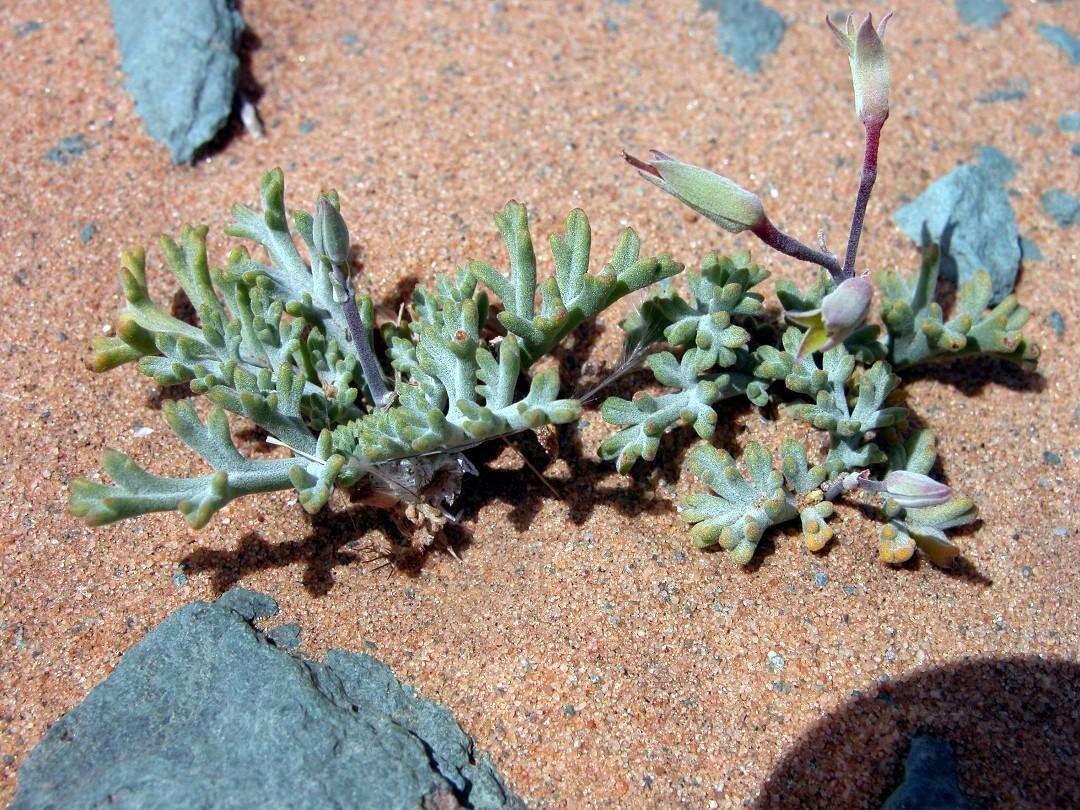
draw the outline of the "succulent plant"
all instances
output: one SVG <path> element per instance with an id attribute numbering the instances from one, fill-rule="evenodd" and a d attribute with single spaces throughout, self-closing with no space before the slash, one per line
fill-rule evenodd
<path id="1" fill-rule="evenodd" d="M 229 233 L 264 246 L 270 261 L 260 263 L 242 246 L 232 251 L 224 268 L 209 270 L 205 228 L 185 228 L 178 243 L 164 236 L 160 245 L 167 264 L 199 317 L 194 327 L 162 310 L 150 299 L 143 251 L 131 251 L 123 256 L 121 277 L 126 303 L 114 335 L 97 341 L 90 367 L 103 372 L 131 361 L 161 385 L 187 384 L 214 404 L 204 424 L 187 402 L 164 406 L 168 426 L 214 470 L 191 479 L 154 476 L 122 453 L 107 451 L 103 463 L 113 485 L 79 479 L 71 484 L 72 510 L 97 525 L 154 511 L 177 510 L 196 528 L 238 496 L 293 487 L 307 512 L 321 510 L 337 486 L 365 489 L 368 499 L 420 528 L 426 544 L 444 523 L 465 475 L 476 470 L 462 452 L 483 441 L 580 418 L 581 403 L 560 396 L 558 371 L 552 367 L 530 375 L 530 367 L 553 350 L 577 326 L 630 293 L 680 272 L 683 267 L 665 256 L 642 258 L 637 234 L 626 228 L 609 263 L 596 275 L 588 272 L 592 234 L 585 214 L 576 210 L 567 217 L 565 232 L 551 237 L 556 275 L 540 286 L 540 312 L 536 313 L 537 273 L 525 207 L 513 201 L 495 217 L 510 256 L 509 277 L 478 261 L 453 275 L 438 277 L 435 290 L 415 289 L 408 320 L 376 329 L 374 308 L 368 296 L 356 296 L 348 270 L 349 235 L 335 193 L 319 195 L 314 214 L 295 211 L 291 230 L 285 213 L 283 172 L 275 170 L 261 178 L 261 211 L 237 205 Z M 232 442 L 227 412 L 251 421 L 289 454 L 281 458 L 246 458 Z M 478 281 L 495 293 L 504 308 L 497 316 L 506 333 L 494 335 L 488 327 L 489 302 Z"/>
<path id="2" fill-rule="evenodd" d="M 689 303 L 670 288 L 654 293 L 623 326 L 631 337 L 645 332 L 644 323 L 660 323 L 665 340 L 683 357 L 664 351 L 649 358 L 657 382 L 676 391 L 655 396 L 639 391 L 632 402 L 610 398 L 600 410 L 606 420 L 622 428 L 602 443 L 600 453 L 626 472 L 639 459 L 652 460 L 661 434 L 680 419 L 692 423 L 702 440 L 709 440 L 722 416 L 717 410 L 724 399 L 743 392 L 758 407 L 780 398 L 789 414 L 825 434 L 819 462 L 808 467 L 806 446 L 790 440 L 783 442 L 780 470 L 757 442 L 749 441 L 742 456 L 749 477 L 742 476 L 730 454 L 701 443 L 689 454 L 689 468 L 712 492 L 689 495 L 680 505 L 695 545 L 721 544 L 738 563 L 747 564 L 765 530 L 801 515 L 807 545 L 818 550 L 833 534 L 825 524 L 835 501 L 856 489 L 877 493 L 871 514 L 882 521 L 880 559 L 894 563 L 907 561 L 918 546 L 937 564 L 946 565 L 957 552 L 943 532 L 972 521 L 977 511 L 969 498 L 953 498 L 949 488 L 927 476 L 934 461 L 931 433 L 908 430 L 908 410 L 900 396 L 900 371 L 933 360 L 983 353 L 1000 357 L 1032 369 L 1039 352 L 1020 332 L 1030 314 L 1010 296 L 989 312 L 990 278 L 982 272 L 959 288 L 955 314 L 947 322 L 933 298 L 938 276 L 938 249 L 930 247 L 914 280 L 891 271 L 878 275 L 884 331 L 867 321 L 874 286 L 854 269 L 867 205 L 875 180 L 881 133 L 889 113 L 890 66 L 883 39 L 887 18 L 875 29 L 869 16 L 859 27 L 850 17 L 843 31 L 828 23 L 849 54 L 857 115 L 865 131 L 863 164 L 843 263 L 821 242 L 818 250 L 773 227 L 759 198 L 735 182 L 653 151 L 650 161 L 626 158 L 646 179 L 730 232 L 750 231 L 773 250 L 820 267 L 816 281 L 805 291 L 785 279 L 775 285 L 783 313 L 780 324 L 763 312 L 759 295 L 750 307 L 729 318 L 741 328 L 737 339 L 721 340 L 727 319 L 702 335 L 701 319 L 725 308 L 702 307 L 698 286 L 728 282 L 705 275 L 688 277 Z M 728 294 L 734 301 L 750 287 L 733 287 Z M 753 285 L 766 277 L 763 271 L 745 276 Z M 739 257 L 738 266 L 752 267 L 748 257 Z M 702 352 L 717 345 L 721 348 L 706 357 Z"/>
<path id="3" fill-rule="evenodd" d="M 712 437 L 718 419 L 713 406 L 721 400 L 738 395 L 759 396 L 764 392 L 749 371 L 751 356 L 745 347 L 752 336 L 739 322 L 763 312 L 762 296 L 749 290 L 769 275 L 751 261 L 748 253 L 729 258 L 711 254 L 702 262 L 700 273 L 688 273 L 689 297 L 685 299 L 671 289 L 651 297 L 635 314 L 621 325 L 631 338 L 645 330 L 644 323 L 682 353 L 680 359 L 668 350 L 648 356 L 647 364 L 659 384 L 675 390 L 655 396 L 645 391 L 638 391 L 632 400 L 610 397 L 602 405 L 601 414 L 608 423 L 623 427 L 603 442 L 598 451 L 602 458 L 615 461 L 618 471 L 626 473 L 638 459 L 654 460 L 662 435 L 680 422 L 690 424 L 703 440 Z"/>
<path id="4" fill-rule="evenodd" d="M 947 566 L 959 553 L 959 549 L 948 541 L 945 530 L 970 524 L 977 519 L 977 507 L 969 497 L 952 497 L 952 489 L 933 480 L 928 475 L 936 460 L 935 437 L 929 429 L 912 432 L 906 442 L 894 444 L 890 449 L 890 456 L 882 488 L 873 487 L 882 502 L 874 507 L 873 512 L 881 521 L 879 555 L 884 562 L 901 563 L 910 559 L 917 547 L 939 566 Z"/>
<path id="5" fill-rule="evenodd" d="M 923 362 L 983 354 L 999 357 L 1028 369 L 1034 368 L 1039 352 L 1038 346 L 1027 341 L 1020 331 L 1030 318 L 1030 312 L 1019 304 L 1015 295 L 1010 294 L 991 310 L 986 310 L 993 294 L 991 280 L 987 271 L 979 271 L 959 288 L 954 312 L 948 320 L 944 319 L 942 308 L 933 298 L 939 275 L 940 247 L 931 245 L 925 249 L 922 265 L 913 279 L 905 278 L 895 271 L 884 272 L 878 279 L 884 298 L 880 312 L 886 329 L 890 361 L 900 369 Z"/>
<path id="6" fill-rule="evenodd" d="M 696 446 L 689 459 L 689 470 L 715 494 L 694 493 L 680 503 L 680 517 L 691 526 L 690 537 L 696 546 L 703 548 L 718 544 L 729 551 L 736 562 L 744 565 L 749 563 L 764 532 L 771 527 L 800 517 L 805 545 L 814 552 L 822 549 L 834 534 L 825 521 L 833 512 L 833 505 L 824 498 L 820 486 L 828 476 L 827 468 L 819 465 L 808 467 L 806 446 L 788 439 L 781 448 L 781 466 L 778 470 L 771 455 L 755 440 L 747 444 L 742 457 L 747 475 L 740 472 L 730 454 L 706 444 Z"/>
<path id="7" fill-rule="evenodd" d="M 769 276 L 746 252 L 730 257 L 711 252 L 680 289 L 674 278 L 683 266 L 666 256 L 644 257 L 635 231 L 625 229 L 603 269 L 590 273 L 591 229 L 584 213 L 575 209 L 550 241 L 555 273 L 540 284 L 525 206 L 512 201 L 494 217 L 508 254 L 508 272 L 478 261 L 415 290 L 404 318 L 378 324 L 372 300 L 356 292 L 349 262 L 349 234 L 336 192 L 319 195 L 313 211 L 286 215 L 282 172 L 267 172 L 260 185 L 261 210 L 237 205 L 229 233 L 264 247 L 266 262 L 238 246 L 222 269 L 209 269 L 205 228 L 185 228 L 178 242 L 162 237 L 161 253 L 199 317 L 195 326 L 164 312 L 150 299 L 143 252 L 125 253 L 120 276 L 126 302 L 114 335 L 96 340 L 91 368 L 102 372 L 130 362 L 162 385 L 186 384 L 213 404 L 205 421 L 184 401 L 164 406 L 166 422 L 213 470 L 205 476 L 170 478 L 150 474 L 125 455 L 107 451 L 103 464 L 113 484 L 78 479 L 71 485 L 72 509 L 95 525 L 154 511 L 177 510 L 196 528 L 237 496 L 292 487 L 305 510 L 318 511 L 339 487 L 388 512 L 409 531 L 408 549 L 426 548 L 448 519 L 465 476 L 477 473 L 466 453 L 480 443 L 579 419 L 584 405 L 618 371 L 579 399 L 562 397 L 558 368 L 532 369 L 579 326 L 637 290 L 647 294 L 621 326 L 626 334 L 624 372 L 644 356 L 653 381 L 627 398 L 609 397 L 599 411 L 615 429 L 598 450 L 623 473 L 657 457 L 663 436 L 681 422 L 692 426 L 700 441 L 689 455 L 689 468 L 711 491 L 687 496 L 679 508 L 696 546 L 722 545 L 739 564 L 749 563 L 768 529 L 799 517 L 806 547 L 820 551 L 834 534 L 827 524 L 835 503 L 869 492 L 865 513 L 881 522 L 879 557 L 900 564 L 920 549 L 936 564 L 947 565 L 958 552 L 944 532 L 975 520 L 975 504 L 929 476 L 936 458 L 930 431 L 911 430 L 899 375 L 922 363 L 985 353 L 1033 369 L 1039 352 L 1020 332 L 1030 315 L 1011 295 L 990 311 L 990 277 L 982 272 L 961 286 L 950 318 L 934 300 L 939 271 L 939 249 L 927 247 L 919 270 L 911 279 L 893 270 L 877 274 L 882 327 L 869 322 L 875 286 L 855 269 L 867 204 L 874 185 L 881 134 L 889 113 L 890 66 L 880 27 L 867 20 L 832 31 L 848 52 L 858 117 L 864 130 L 863 162 L 843 262 L 824 242 L 813 248 L 773 226 L 758 195 L 726 178 L 653 150 L 648 161 L 624 155 L 643 177 L 730 233 L 750 232 L 773 250 L 820 269 L 806 290 L 785 279 L 775 285 L 780 308 L 768 311 L 756 287 Z M 821 433 L 820 450 L 786 439 L 777 462 L 757 441 L 748 441 L 740 465 L 728 453 L 710 446 L 726 400 L 741 396 L 771 415 L 773 405 Z M 233 443 L 228 413 L 254 422 L 279 449 L 277 456 L 245 457 Z"/>

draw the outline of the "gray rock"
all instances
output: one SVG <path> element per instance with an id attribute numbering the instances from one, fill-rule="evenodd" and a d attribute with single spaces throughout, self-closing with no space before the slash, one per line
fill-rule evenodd
<path id="1" fill-rule="evenodd" d="M 1024 79 L 1009 79 L 1003 87 L 975 97 L 976 102 L 982 104 L 987 104 L 1006 101 L 1013 101 L 1022 100 L 1026 98 L 1027 91 L 1031 83 Z"/>
<path id="2" fill-rule="evenodd" d="M 1065 333 L 1065 323 L 1063 315 L 1057 310 L 1053 308 L 1047 316 L 1047 321 L 1058 338 L 1063 338 Z"/>
<path id="3" fill-rule="evenodd" d="M 955 757 L 951 746 L 948 742 L 929 735 L 922 735 L 914 738 L 904 766 L 905 772 L 904 780 L 882 805 L 882 810 L 964 810 L 968 808 L 974 810 L 977 806 L 964 795 L 959 784 Z"/>
<path id="4" fill-rule="evenodd" d="M 1061 114 L 1058 118 L 1058 124 L 1060 129 L 1065 132 L 1075 132 L 1080 131 L 1080 111 L 1072 111 L 1070 112 Z"/>
<path id="5" fill-rule="evenodd" d="M 1080 64 L 1080 39 L 1071 35 L 1063 28 L 1039 23 L 1036 28 L 1043 38 L 1063 51 L 1070 59 L 1073 65 Z"/>
<path id="6" fill-rule="evenodd" d="M 1032 262 L 1045 260 L 1045 256 L 1037 243 L 1027 237 L 1021 236 L 1019 241 L 1022 261 L 1025 264 Z"/>
<path id="7" fill-rule="evenodd" d="M 82 134 L 62 138 L 58 144 L 47 152 L 44 157 L 45 161 L 61 165 L 67 165 L 73 160 L 83 155 L 90 145 Z"/>
<path id="8" fill-rule="evenodd" d="M 410 687 L 401 685 L 387 666 L 366 655 L 331 651 L 321 664 L 277 649 L 245 616 L 227 606 L 236 596 L 213 603 L 196 602 L 175 612 L 124 655 L 112 674 L 51 728 L 27 758 L 19 774 L 13 810 L 45 808 L 245 808 L 249 807 L 370 808 L 438 806 L 523 807 L 445 707 L 418 697 Z"/>
<path id="9" fill-rule="evenodd" d="M 998 302 L 1012 291 L 1020 262 L 1021 251 L 1015 213 L 1003 184 L 1012 174 L 1016 166 L 997 150 L 983 150 L 980 163 L 962 165 L 933 183 L 918 198 L 894 212 L 894 220 L 911 239 L 921 244 L 926 233 L 931 241 L 942 246 L 941 275 L 962 285 L 981 269 L 987 270 L 993 280 L 993 302 Z"/>
<path id="10" fill-rule="evenodd" d="M 232 109 L 240 63 L 236 50 L 245 25 L 232 0 L 110 0 L 114 25 L 127 79 L 126 84 L 150 135 L 169 147 L 174 163 L 190 162 L 198 149 L 212 139 L 226 122 Z"/>
<path id="11" fill-rule="evenodd" d="M 267 638 L 276 646 L 285 650 L 293 650 L 299 647 L 301 639 L 301 629 L 298 624 L 290 623 L 269 628 L 266 632 Z"/>
<path id="12" fill-rule="evenodd" d="M 1067 228 L 1077 223 L 1080 218 L 1080 199 L 1062 190 L 1054 189 L 1041 195 L 1040 200 L 1043 209 L 1055 222 L 1060 228 Z"/>
<path id="13" fill-rule="evenodd" d="M 279 609 L 275 600 L 270 596 L 258 593 L 242 587 L 236 587 L 222 594 L 217 601 L 221 605 L 237 612 L 248 621 L 271 617 L 277 614 Z"/>
<path id="14" fill-rule="evenodd" d="M 1003 185 L 1015 176 L 1019 166 L 1016 162 L 1012 160 L 994 146 L 982 146 L 977 149 L 978 163 L 980 167 L 990 174 L 997 182 Z"/>
<path id="15" fill-rule="evenodd" d="M 993 28 L 1009 11 L 1009 6 L 1002 0 L 955 0 L 955 6 L 958 14 L 963 22 L 968 25 L 984 28 Z"/>
<path id="16" fill-rule="evenodd" d="M 44 28 L 40 22 L 31 20 L 15 26 L 14 31 L 16 37 L 21 38 L 38 31 Z"/>
<path id="17" fill-rule="evenodd" d="M 786 24 L 782 16 L 776 11 L 757 0 L 698 0 L 701 11 L 716 11 L 720 19 L 715 30 L 717 50 L 733 60 L 738 67 L 748 73 L 759 73 L 762 68 L 762 59 L 777 50 L 784 36 Z"/>

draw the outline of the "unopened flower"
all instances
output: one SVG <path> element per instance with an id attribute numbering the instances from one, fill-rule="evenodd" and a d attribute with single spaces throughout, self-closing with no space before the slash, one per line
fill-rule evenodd
<path id="1" fill-rule="evenodd" d="M 326 195 L 320 195 L 317 202 L 313 225 L 313 240 L 317 254 L 325 255 L 332 265 L 339 266 L 343 265 L 347 262 L 349 249 L 349 235 L 347 226 L 339 210 Z"/>
<path id="2" fill-rule="evenodd" d="M 821 307 L 812 310 L 785 313 L 790 320 L 807 329 L 796 356 L 801 358 L 815 351 L 826 351 L 839 345 L 863 323 L 868 313 L 873 293 L 872 284 L 863 275 L 845 279 L 830 293 L 823 298 Z"/>
<path id="3" fill-rule="evenodd" d="M 883 494 L 903 508 L 924 508 L 941 505 L 953 498 L 952 488 L 925 475 L 905 470 L 898 470 L 888 473 L 882 481 L 877 481 L 867 478 L 859 479 L 858 485 L 865 489 Z"/>
<path id="4" fill-rule="evenodd" d="M 678 160 L 655 150 L 650 150 L 650 160 L 646 162 L 627 154 L 623 156 L 643 177 L 730 232 L 735 233 L 753 229 L 767 221 L 760 198 L 728 179 L 705 169 Z"/>
<path id="5" fill-rule="evenodd" d="M 856 29 L 853 14 L 848 16 L 844 32 L 837 28 L 827 16 L 826 23 L 848 52 L 854 90 L 856 113 L 866 126 L 882 126 L 889 114 L 889 98 L 890 70 L 888 57 L 883 39 L 891 13 L 884 16 L 876 30 L 873 24 L 872 15 L 868 14 L 862 24 Z"/>

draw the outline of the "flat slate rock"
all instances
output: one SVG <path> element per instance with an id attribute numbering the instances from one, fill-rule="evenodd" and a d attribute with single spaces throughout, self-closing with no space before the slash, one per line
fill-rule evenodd
<path id="1" fill-rule="evenodd" d="M 956 761 L 952 747 L 947 741 L 928 735 L 921 735 L 913 739 L 904 765 L 905 773 L 904 780 L 882 806 L 882 810 L 975 810 L 978 805 L 969 800 L 961 790 L 958 778 Z"/>
<path id="2" fill-rule="evenodd" d="M 174 163 L 190 162 L 199 148 L 214 138 L 230 116 L 236 91 L 240 61 L 236 51 L 244 28 L 242 17 L 231 0 L 110 0 L 114 27 L 122 56 L 127 88 L 132 95 L 149 134 L 170 148 Z"/>
<path id="3" fill-rule="evenodd" d="M 992 28 L 1005 16 L 1009 13 L 1009 6 L 1002 0 L 955 0 L 955 6 L 961 21 L 967 25 L 984 28 Z"/>
<path id="4" fill-rule="evenodd" d="M 351 808 L 436 807 L 519 808 L 525 805 L 508 789 L 486 756 L 480 756 L 446 707 L 418 697 L 409 686 L 401 684 L 386 665 L 367 655 L 330 651 L 322 663 L 291 654 L 272 644 L 231 602 L 251 613 L 248 592 L 211 603 L 195 602 L 175 612 L 124 655 L 113 673 L 49 730 L 20 769 L 13 810 L 48 808 L 241 808 L 258 807 Z"/>
<path id="5" fill-rule="evenodd" d="M 997 149 L 983 148 L 979 163 L 963 164 L 934 182 L 918 198 L 894 212 L 894 220 L 911 239 L 922 245 L 925 235 L 942 248 L 941 275 L 959 285 L 966 282 L 979 270 L 986 269 L 992 278 L 993 302 L 997 303 L 1012 291 L 1021 260 L 1021 249 L 1015 213 L 1004 185 L 1015 172 L 1017 166 Z"/>
<path id="6" fill-rule="evenodd" d="M 1072 35 L 1062 27 L 1039 23 L 1037 29 L 1044 39 L 1064 52 L 1069 58 L 1073 65 L 1080 65 L 1080 39 Z"/>
<path id="7" fill-rule="evenodd" d="M 777 50 L 784 36 L 786 24 L 782 16 L 775 10 L 757 0 L 698 0 L 701 11 L 716 11 L 720 17 L 715 31 L 717 50 L 732 59 L 739 68 L 748 73 L 761 72 L 763 58 Z"/>

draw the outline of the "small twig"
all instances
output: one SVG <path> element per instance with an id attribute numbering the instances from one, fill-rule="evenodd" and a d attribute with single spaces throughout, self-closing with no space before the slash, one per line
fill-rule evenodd
<path id="1" fill-rule="evenodd" d="M 533 473 L 549 490 L 556 498 L 561 498 L 560 494 L 548 480 L 541 474 L 520 449 L 511 444 L 504 434 L 502 438 L 505 444 L 519 455 L 525 464 Z"/>
<path id="2" fill-rule="evenodd" d="M 242 91 L 238 91 L 238 98 L 240 106 L 239 111 L 240 119 L 245 129 L 254 139 L 259 140 L 265 137 L 264 131 L 261 119 L 257 110 L 252 100 L 245 95 Z"/>
<path id="3" fill-rule="evenodd" d="M 279 440 L 271 435 L 267 435 L 265 441 L 269 444 L 286 448 L 296 455 L 304 458 L 314 463 L 325 466 L 326 461 L 318 458 L 295 448 L 288 444 Z"/>
<path id="4" fill-rule="evenodd" d="M 876 178 L 879 146 L 883 122 L 869 121 L 865 123 L 865 147 L 859 187 L 853 212 L 843 269 L 843 278 L 853 277 L 856 259 L 867 206 Z"/>

